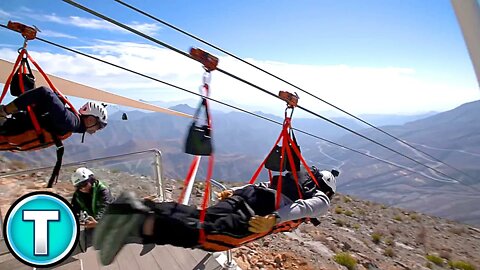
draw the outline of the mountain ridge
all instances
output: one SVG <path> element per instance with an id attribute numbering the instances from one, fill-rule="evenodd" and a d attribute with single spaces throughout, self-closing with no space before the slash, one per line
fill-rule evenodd
<path id="1" fill-rule="evenodd" d="M 472 193 L 469 185 L 480 188 L 478 181 L 480 173 L 477 167 L 480 150 L 480 135 L 475 131 L 480 130 L 480 101 L 467 103 L 452 110 L 400 125 L 388 125 L 381 128 L 471 175 L 471 178 L 463 176 L 448 168 L 438 167 L 444 172 L 460 179 L 468 187 L 441 182 L 442 178 L 426 169 L 412 163 L 362 139 L 319 119 L 294 118 L 292 122 L 294 128 L 302 129 L 319 136 L 391 161 L 418 170 L 420 174 L 414 174 L 346 150 L 298 132 L 296 134 L 302 153 L 309 164 L 322 168 L 339 168 L 342 172 L 339 182 L 339 190 L 367 199 L 415 210 L 420 209 L 425 212 L 474 224 L 480 224 L 480 214 L 470 206 L 465 210 L 460 209 L 465 205 L 477 205 L 479 201 L 471 197 L 463 198 L 461 192 Z M 66 153 L 63 162 L 70 162 L 143 150 L 147 148 L 157 148 L 162 150 L 165 176 L 174 179 L 183 179 L 193 156 L 183 153 L 183 146 L 191 120 L 157 113 L 130 112 L 130 121 L 120 121 L 120 113 L 112 115 L 108 128 L 92 136 L 86 136 L 85 144 L 81 144 L 81 135 L 76 134 L 65 142 Z M 280 132 L 282 126 L 238 112 L 230 112 L 212 111 L 213 125 L 213 140 L 216 161 L 213 178 L 221 180 L 248 182 L 256 169 L 269 152 Z M 333 119 L 352 129 L 435 167 L 440 165 L 371 128 L 366 128 L 354 119 Z M 20 153 L 2 152 L 6 158 L 22 159 L 32 165 L 52 165 L 55 158 L 55 149 L 47 149 L 38 152 Z M 170 108 L 192 114 L 195 109 L 185 104 L 180 104 Z M 205 178 L 204 162 L 197 175 L 200 180 Z M 269 178 L 264 169 L 259 178 L 265 180 Z M 424 196 L 428 197 L 428 204 L 423 204 Z M 268 115 L 281 123 L 281 118 Z M 436 208 L 439 203 L 449 207 Z M 431 181 L 431 177 L 440 181 Z M 420 196 L 422 200 L 415 200 Z"/>

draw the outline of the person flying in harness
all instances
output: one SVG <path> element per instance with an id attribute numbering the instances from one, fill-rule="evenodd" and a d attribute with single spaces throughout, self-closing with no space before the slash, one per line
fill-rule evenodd
<path id="1" fill-rule="evenodd" d="M 79 110 L 80 118 L 72 111 L 68 109 L 58 96 L 51 89 L 42 86 L 25 92 L 19 96 L 10 103 L 6 105 L 0 105 L 0 134 L 7 136 L 20 134 L 26 130 L 30 129 L 32 124 L 26 111 L 28 106 L 32 106 L 34 113 L 42 127 L 47 131 L 58 136 L 64 135 L 70 132 L 79 133 L 87 133 L 92 134 L 99 130 L 104 128 L 107 124 L 107 109 L 102 105 L 95 102 L 88 102 Z"/>
<path id="2" fill-rule="evenodd" d="M 332 198 L 336 191 L 336 178 L 339 174 L 338 170 L 320 171 L 312 166 L 312 172 L 316 179 L 318 187 L 307 172 L 298 172 L 298 186 L 289 172 L 282 177 L 282 191 L 279 210 L 275 206 L 275 201 L 279 177 L 275 176 L 270 183 L 260 183 L 224 191 L 218 194 L 220 200 L 214 205 L 207 208 L 203 225 L 200 216 L 201 211 L 195 207 L 172 202 L 155 203 L 151 201 L 137 199 L 133 192 L 122 193 L 119 198 L 108 207 L 104 217 L 97 226 L 94 236 L 94 246 L 99 252 L 100 260 L 103 265 L 107 265 L 112 262 L 117 254 L 125 244 L 135 242 L 140 238 L 144 244 L 153 243 L 160 245 L 168 244 L 186 248 L 198 248 L 208 251 L 222 251 L 234 248 L 272 233 L 290 230 L 309 220 L 319 223 L 316 219 L 327 212 Z M 206 238 L 201 240 L 202 232 Z M 298 195 L 299 187 L 302 195 Z"/>
<path id="3" fill-rule="evenodd" d="M 96 179 L 92 171 L 84 167 L 80 167 L 72 175 L 71 179 L 72 183 L 76 189 L 73 195 L 71 203 L 72 204 L 73 212 L 79 217 L 81 217 L 82 211 L 86 212 L 88 216 L 80 218 L 82 225 L 89 229 L 95 228 L 98 222 L 104 214 L 109 204 L 113 202 L 114 199 L 108 187 L 103 183 Z"/>

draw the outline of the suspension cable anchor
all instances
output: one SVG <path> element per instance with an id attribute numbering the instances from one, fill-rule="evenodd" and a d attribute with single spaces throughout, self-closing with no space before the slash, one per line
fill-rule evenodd
<path id="1" fill-rule="evenodd" d="M 297 93 L 296 92 L 293 94 L 287 91 L 279 91 L 279 92 L 278 96 L 283 100 L 287 102 L 287 107 L 289 108 L 293 108 L 297 106 L 299 97 Z"/>
<path id="2" fill-rule="evenodd" d="M 35 26 L 28 26 L 22 23 L 9 21 L 7 25 L 7 28 L 14 31 L 21 33 L 21 34 L 25 39 L 25 44 L 27 40 L 32 40 L 36 38 L 36 33 L 41 31 Z"/>
<path id="3" fill-rule="evenodd" d="M 219 61 L 219 59 L 211 54 L 203 50 L 198 48 L 192 47 L 190 50 L 190 56 L 195 60 L 203 64 L 205 69 L 208 71 L 212 71 L 216 69 Z"/>

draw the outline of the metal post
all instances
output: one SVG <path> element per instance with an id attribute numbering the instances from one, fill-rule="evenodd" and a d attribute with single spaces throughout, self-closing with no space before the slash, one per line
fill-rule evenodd
<path id="1" fill-rule="evenodd" d="M 186 176 L 191 178 L 189 179 L 185 180 L 189 182 L 189 184 L 186 188 L 185 186 L 186 192 L 185 190 L 185 195 L 182 202 L 180 202 L 181 204 L 188 205 L 191 194 L 197 171 L 200 163 L 201 157 L 202 156 L 195 156 L 194 161 L 194 167 L 191 175 Z"/>
<path id="2" fill-rule="evenodd" d="M 157 182 L 156 181 L 157 187 L 157 194 L 161 199 L 163 202 L 166 198 L 162 174 L 163 170 L 162 165 L 162 157 L 161 153 L 158 149 L 155 153 L 154 169 Z"/>
<path id="3" fill-rule="evenodd" d="M 233 257 L 231 251 L 232 250 L 228 250 L 227 252 L 226 250 L 227 260 L 222 268 L 227 269 L 235 269 L 237 268 L 237 264 L 233 261 Z"/>

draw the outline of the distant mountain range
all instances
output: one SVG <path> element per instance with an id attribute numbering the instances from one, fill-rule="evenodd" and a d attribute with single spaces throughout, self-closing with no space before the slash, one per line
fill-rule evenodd
<path id="1" fill-rule="evenodd" d="M 293 126 L 309 133 L 417 170 L 425 176 L 409 172 L 330 144 L 296 131 L 302 153 L 309 164 L 328 169 L 334 167 L 342 171 L 339 181 L 339 192 L 353 194 L 360 197 L 458 220 L 465 222 L 480 224 L 480 211 L 477 206 L 480 202 L 480 192 L 472 188 L 480 189 L 480 132 L 480 101 L 465 104 L 448 112 L 411 116 L 368 115 L 363 118 L 420 149 L 451 165 L 469 176 L 431 160 L 352 118 L 329 118 L 382 143 L 458 179 L 469 187 L 447 180 L 423 167 L 320 119 L 294 118 L 292 122 Z M 74 135 L 65 142 L 66 152 L 64 161 L 69 162 L 132 152 L 158 147 L 163 153 L 164 175 L 170 178 L 183 179 L 187 172 L 192 156 L 184 153 L 183 146 L 190 119 L 156 113 L 133 111 L 128 112 L 129 121 L 121 121 L 121 110 L 111 115 L 109 126 L 94 136 L 86 135 L 84 145 L 80 135 Z M 244 113 L 234 112 L 213 111 L 213 131 L 215 158 L 214 178 L 219 180 L 248 182 L 255 170 L 271 149 L 281 130 L 281 126 Z M 19 159 L 36 166 L 52 165 L 55 158 L 54 148 L 30 153 L 3 153 L 4 157 Z M 183 103 L 170 108 L 191 114 L 195 109 Z M 128 166 L 128 170 L 145 171 L 150 164 L 139 162 L 134 167 Z M 206 164 L 202 164 L 197 175 L 204 180 Z M 280 123 L 282 118 L 257 112 Z M 267 180 L 265 172 L 258 179 Z"/>

